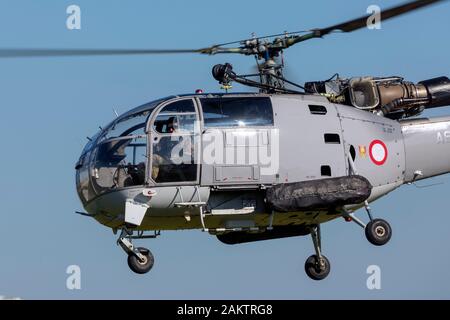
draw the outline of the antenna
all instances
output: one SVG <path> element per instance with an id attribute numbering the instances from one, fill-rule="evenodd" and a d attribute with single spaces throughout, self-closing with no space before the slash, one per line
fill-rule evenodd
<path id="1" fill-rule="evenodd" d="M 113 111 L 117 118 L 118 116 L 119 118 L 119 115 L 117 111 L 116 111 L 114 107 L 112 109 Z"/>

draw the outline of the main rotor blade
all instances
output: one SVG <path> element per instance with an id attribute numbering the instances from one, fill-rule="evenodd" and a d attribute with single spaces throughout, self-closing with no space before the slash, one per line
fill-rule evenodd
<path id="1" fill-rule="evenodd" d="M 0 58 L 13 58 L 36 57 L 53 57 L 76 56 L 99 56 L 122 55 L 138 55 L 161 54 L 182 54 L 191 53 L 210 54 L 210 55 L 218 53 L 245 53 L 239 48 L 223 48 L 215 46 L 201 49 L 43 49 L 21 48 L 10 48 L 0 49 Z"/>
<path id="2" fill-rule="evenodd" d="M 312 30 L 312 32 L 308 34 L 288 39 L 287 43 L 287 47 L 300 42 L 308 40 L 314 38 L 319 38 L 334 31 L 351 32 L 358 29 L 366 27 L 368 24 L 368 20 L 372 15 L 366 15 L 349 21 L 325 28 Z M 389 9 L 383 10 L 380 13 L 380 18 L 381 22 L 400 15 L 437 3 L 447 1 L 445 0 L 417 0 L 400 5 Z"/>
<path id="3" fill-rule="evenodd" d="M 44 49 L 22 48 L 8 48 L 0 49 L 0 58 L 48 57 L 81 56 L 99 56 L 122 55 L 139 55 L 162 54 L 178 54 L 195 53 L 212 55 L 222 53 L 235 53 L 249 55 L 254 53 L 251 48 L 246 47 L 230 48 L 225 48 L 220 45 L 216 45 L 210 47 L 198 49 Z M 287 48 L 297 43 L 305 41 L 314 38 L 319 38 L 334 31 L 350 32 L 367 26 L 367 22 L 370 15 L 365 16 L 342 23 L 330 27 L 319 29 L 313 29 L 310 33 L 303 35 L 290 37 L 283 41 L 282 48 Z M 420 8 L 446 0 L 416 0 L 380 12 L 381 21 L 383 21 Z M 280 48 L 279 43 L 274 44 L 275 47 Z"/>

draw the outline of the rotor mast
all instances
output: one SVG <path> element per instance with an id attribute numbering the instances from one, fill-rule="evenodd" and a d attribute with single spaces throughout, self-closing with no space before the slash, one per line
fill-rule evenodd
<path id="1" fill-rule="evenodd" d="M 250 40 L 243 41 L 242 44 L 249 52 L 252 52 L 255 57 L 260 78 L 261 84 L 278 89 L 285 89 L 285 84 L 283 75 L 284 61 L 279 62 L 277 61 L 282 53 L 284 46 L 277 47 L 272 45 L 282 39 L 277 39 L 272 43 L 255 37 Z M 265 60 L 261 63 L 259 63 L 260 60 Z M 261 91 L 265 91 L 263 88 Z"/>

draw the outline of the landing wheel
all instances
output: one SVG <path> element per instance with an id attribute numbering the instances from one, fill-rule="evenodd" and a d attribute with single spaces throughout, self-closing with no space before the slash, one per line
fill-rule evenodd
<path id="1" fill-rule="evenodd" d="M 136 249 L 141 253 L 143 257 L 142 261 L 132 253 L 131 252 L 128 256 L 128 264 L 131 270 L 136 273 L 139 274 L 144 274 L 150 271 L 152 268 L 154 264 L 154 258 L 152 254 L 149 250 L 145 248 L 140 247 Z"/>
<path id="2" fill-rule="evenodd" d="M 387 243 L 390 239 L 392 235 L 392 230 L 388 222 L 382 219 L 374 219 L 367 224 L 365 228 L 365 233 L 366 237 L 370 243 L 377 246 L 381 246 Z"/>
<path id="3" fill-rule="evenodd" d="M 311 279 L 316 280 L 322 280 L 326 278 L 330 272 L 330 263 L 328 259 L 323 255 L 321 255 L 321 261 L 319 261 L 319 259 L 317 255 L 312 255 L 306 260 L 305 265 L 305 271 L 306 273 Z"/>

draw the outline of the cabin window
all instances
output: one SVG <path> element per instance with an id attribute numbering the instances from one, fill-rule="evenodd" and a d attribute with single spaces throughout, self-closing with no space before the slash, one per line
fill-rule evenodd
<path id="1" fill-rule="evenodd" d="M 340 136 L 337 134 L 331 133 L 327 133 L 325 134 L 324 135 L 324 139 L 325 143 L 332 144 L 340 144 Z"/>
<path id="2" fill-rule="evenodd" d="M 327 110 L 325 106 L 319 105 L 309 105 L 309 109 L 311 113 L 311 114 L 318 115 L 325 115 L 327 114 Z"/>
<path id="3" fill-rule="evenodd" d="M 204 122 L 205 127 L 236 127 L 259 126 L 272 126 L 274 121 L 273 118 L 273 112 L 270 98 L 266 97 L 234 97 L 230 98 L 224 97 L 219 98 L 205 98 L 201 99 Z"/>

